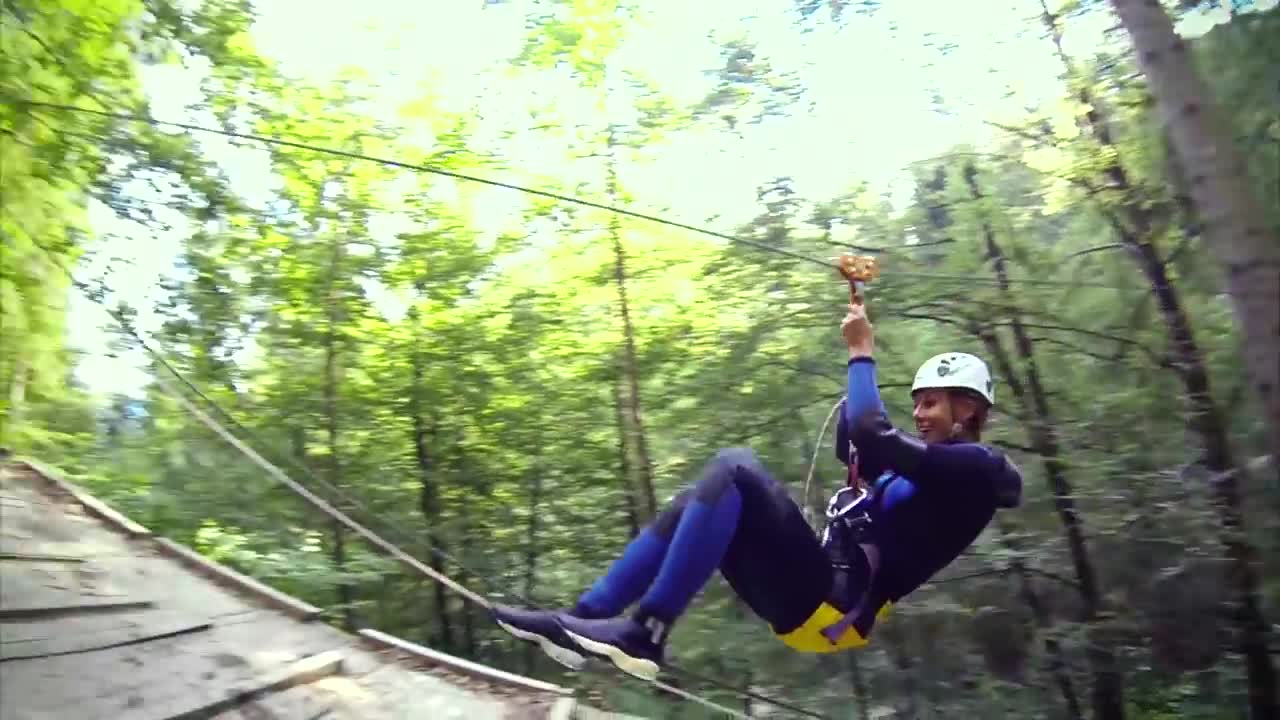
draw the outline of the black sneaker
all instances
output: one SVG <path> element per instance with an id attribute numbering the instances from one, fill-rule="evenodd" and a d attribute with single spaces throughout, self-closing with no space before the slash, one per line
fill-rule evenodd
<path id="1" fill-rule="evenodd" d="M 573 670 L 580 670 L 585 664 L 587 659 L 578 646 L 570 639 L 557 621 L 555 611 L 528 610 L 502 605 L 495 605 L 492 610 L 496 623 L 507 632 L 520 639 L 537 643 L 545 653 L 554 660 Z"/>
<path id="2" fill-rule="evenodd" d="M 621 671 L 650 682 L 656 679 L 664 658 L 664 648 L 670 625 L 655 618 L 628 617 L 594 620 L 578 618 L 562 613 L 555 616 L 567 635 L 584 650 L 591 654 L 610 659 Z"/>

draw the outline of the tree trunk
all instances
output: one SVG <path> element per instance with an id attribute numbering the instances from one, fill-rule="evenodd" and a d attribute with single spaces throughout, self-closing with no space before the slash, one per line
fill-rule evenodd
<path id="1" fill-rule="evenodd" d="M 1047 669 L 1062 697 L 1067 720 L 1084 720 L 1084 715 L 1061 644 L 1052 633 L 1052 619 L 1036 591 L 1030 574 L 1022 560 L 1022 550 L 1015 533 L 1006 522 L 997 518 L 997 526 L 1002 542 L 1014 553 L 1011 568 L 1017 580 L 1019 595 L 1031 612 L 1047 656 Z"/>
<path id="2" fill-rule="evenodd" d="M 1261 400 L 1271 415 L 1275 451 L 1280 449 L 1280 417 L 1276 413 L 1280 321 L 1276 321 L 1280 295 L 1280 255 L 1275 237 L 1264 237 L 1261 215 L 1249 197 L 1242 169 L 1228 137 L 1215 133 L 1207 95 L 1170 20 L 1158 4 L 1112 0 L 1134 42 L 1140 64 L 1166 116 L 1167 130 L 1179 154 L 1179 169 L 1188 176 L 1192 199 L 1199 212 L 1201 232 L 1216 254 L 1227 263 L 1229 285 L 1245 330 L 1247 359 Z M 1171 348 L 1190 411 L 1189 428 L 1201 438 L 1206 466 L 1215 475 L 1211 489 L 1218 511 L 1222 542 L 1230 565 L 1228 583 L 1235 595 L 1234 619 L 1248 679 L 1252 718 L 1279 719 L 1276 671 L 1268 652 L 1269 628 L 1260 606 L 1257 552 L 1244 532 L 1237 466 L 1221 414 L 1212 396 L 1208 374 L 1185 309 L 1155 243 L 1164 221 L 1155 217 L 1151 208 L 1137 199 L 1128 173 L 1115 154 L 1103 171 L 1111 187 L 1124 198 L 1119 213 L 1109 212 L 1114 231 L 1146 276 L 1168 331 Z M 1097 106 L 1087 84 L 1079 83 L 1080 102 L 1091 108 L 1082 124 L 1104 148 L 1116 149 L 1104 111 Z M 1075 77 L 1075 66 L 1062 49 L 1060 26 L 1046 7 L 1044 17 L 1069 77 Z M 1269 312 L 1269 342 L 1259 347 L 1256 323 Z M 1257 240 L 1260 252 L 1223 250 Z M 1265 312 L 1259 315 L 1257 292 L 1269 293 Z M 1268 373 L 1265 390 L 1257 384 L 1259 368 Z M 1262 367 L 1255 356 L 1260 347 L 1269 356 Z"/>
<path id="3" fill-rule="evenodd" d="M 865 682 L 861 670 L 857 653 L 847 653 L 849 671 L 853 693 L 857 706 L 857 720 L 870 720 L 870 714 L 869 699 Z"/>
<path id="4" fill-rule="evenodd" d="M 1166 267 L 1152 243 L 1129 237 L 1125 241 L 1133 250 L 1149 280 L 1170 333 L 1170 340 L 1189 407 L 1191 428 L 1201 439 L 1206 467 L 1213 473 L 1210 489 L 1217 507 L 1223 545 L 1229 562 L 1228 583 L 1236 598 L 1232 614 L 1237 629 L 1239 650 L 1244 657 L 1248 679 L 1251 718 L 1274 720 L 1280 717 L 1280 707 L 1277 703 L 1277 681 L 1275 669 L 1268 650 L 1270 628 L 1262 612 L 1257 550 L 1246 536 L 1239 485 L 1244 469 L 1236 463 L 1223 419 L 1211 393 L 1208 372 L 1177 293 L 1167 277 Z"/>
<path id="5" fill-rule="evenodd" d="M 356 632 L 359 628 L 356 620 L 354 604 L 355 600 L 353 589 L 350 585 L 341 581 L 337 588 L 338 601 L 341 607 L 343 628 L 350 632 Z M 345 573 L 346 554 L 345 547 L 345 530 L 341 523 L 334 521 L 332 525 L 332 541 L 331 558 L 338 573 Z"/>
<path id="6" fill-rule="evenodd" d="M 12 380 L 9 390 L 9 406 L 7 415 L 4 419 L 4 428 L 15 428 L 21 426 L 24 414 L 26 393 L 29 372 L 27 360 L 19 352 L 15 362 Z"/>
<path id="7" fill-rule="evenodd" d="M 435 429 L 428 426 L 421 396 L 424 390 L 425 361 L 420 350 L 421 338 L 417 337 L 418 316 L 415 310 L 409 314 L 409 321 L 414 324 L 414 346 L 411 350 L 413 384 L 409 394 L 409 406 L 413 427 L 413 442 L 420 480 L 419 508 L 426 526 L 426 537 L 429 566 L 445 575 L 444 563 L 441 555 L 445 550 L 438 524 L 441 513 L 438 489 L 432 477 L 432 458 L 430 450 L 430 441 Z M 454 636 L 446 589 L 442 583 L 432 582 L 433 598 L 438 634 L 435 642 L 445 649 L 454 647 Z"/>
<path id="8" fill-rule="evenodd" d="M 474 657 L 478 647 L 475 622 L 475 604 L 464 600 L 460 604 L 462 653 Z M 472 526 L 468 503 L 461 503 L 456 506 L 460 528 L 459 532 L 460 538 L 476 537 L 475 528 Z M 475 562 L 475 555 L 464 550 L 456 562 L 473 569 L 479 576 L 484 576 L 485 570 Z M 471 572 L 459 567 L 455 579 L 465 586 L 471 583 Z"/>
<path id="9" fill-rule="evenodd" d="M 337 274 L 342 260 L 342 243 L 335 239 L 331 255 L 327 308 L 327 324 L 324 341 L 325 353 L 325 382 L 323 391 L 328 451 L 329 484 L 336 488 L 342 489 L 342 476 L 339 451 L 338 403 L 339 365 L 338 326 L 342 319 L 339 294 L 337 287 Z M 350 632 L 355 632 L 358 628 L 355 616 L 355 589 L 347 582 L 340 582 L 337 588 L 338 601 L 343 609 L 343 625 Z M 335 521 L 333 528 L 332 558 L 338 573 L 344 573 L 346 558 L 343 526 Z"/>
<path id="10" fill-rule="evenodd" d="M 621 231 L 621 218 L 616 214 L 611 214 L 609 228 L 614 254 L 614 278 L 618 296 L 623 335 L 622 359 L 621 367 L 625 393 L 625 411 L 627 443 L 633 458 L 632 467 L 639 492 L 639 507 L 641 524 L 650 522 L 657 516 L 657 504 L 652 472 L 652 465 L 642 418 L 635 336 L 627 294 L 626 254 Z M 610 126 L 607 138 L 607 191 L 610 202 L 616 204 L 619 198 L 615 151 L 616 145 L 614 129 Z"/>
<path id="11" fill-rule="evenodd" d="M 909 651 L 906 647 L 894 648 L 886 648 L 900 681 L 900 690 L 895 709 L 897 717 L 901 720 L 918 720 L 919 716 L 918 708 L 919 702 L 917 695 L 918 684 L 916 676 L 916 671 Z"/>
<path id="12" fill-rule="evenodd" d="M 1234 302 L 1236 317 L 1243 331 L 1246 363 L 1256 395 L 1270 421 L 1272 454 L 1280 458 L 1280 304 L 1280 239 L 1268 225 L 1248 178 L 1243 160 L 1233 145 L 1232 139 L 1169 16 L 1159 3 L 1142 0 L 1112 0 L 1112 6 L 1133 42 L 1139 66 L 1147 80 L 1190 183 L 1191 196 L 1199 214 L 1204 240 L 1225 266 L 1227 286 Z M 1268 660 L 1266 669 L 1250 657 L 1250 673 L 1261 673 L 1251 682 L 1251 705 L 1255 717 L 1277 717 L 1276 678 Z"/>
<path id="13" fill-rule="evenodd" d="M 638 492 L 633 476 L 629 446 L 623 382 L 620 375 L 613 382 L 615 414 L 618 433 L 618 445 L 620 473 L 625 511 L 628 523 L 629 540 L 639 535 L 641 525 Z"/>
<path id="14" fill-rule="evenodd" d="M 536 463 L 531 470 L 528 511 L 529 515 L 527 528 L 524 588 L 524 598 L 532 598 L 536 588 L 536 570 L 538 557 L 537 542 L 539 508 L 543 487 L 542 468 Z M 531 643 L 524 643 L 524 661 L 526 674 L 532 674 L 534 667 L 534 649 Z"/>
<path id="15" fill-rule="evenodd" d="M 1082 622 L 1095 625 L 1101 618 L 1102 600 L 1094 569 L 1088 551 L 1083 524 L 1075 505 L 1073 491 L 1061 459 L 1055 421 L 1040 377 L 1032 340 L 1027 332 L 1011 292 L 1005 257 L 996 241 L 991 223 L 984 218 L 982 225 L 987 255 L 996 275 L 1001 292 L 1008 304 L 1016 351 L 1023 367 L 1023 373 L 1017 374 L 1008 355 L 994 332 L 982 330 L 980 336 L 1020 404 L 1024 406 L 1029 418 L 1031 444 L 1042 459 L 1058 515 L 1065 531 L 1082 605 Z M 1092 703 L 1096 720 L 1122 720 L 1124 712 L 1123 678 L 1118 668 L 1113 649 L 1091 642 L 1087 653 L 1094 679 Z M 972 163 L 966 163 L 965 178 L 973 198 L 980 207 L 984 197 L 976 181 L 977 170 Z"/>

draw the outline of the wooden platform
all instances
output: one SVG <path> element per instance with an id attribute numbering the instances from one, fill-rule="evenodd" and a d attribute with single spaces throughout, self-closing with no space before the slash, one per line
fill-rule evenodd
<path id="1" fill-rule="evenodd" d="M 424 649 L 414 658 L 415 646 L 376 632 L 354 637 L 317 621 L 319 610 L 162 539 L 37 464 L 9 463 L 0 466 L 0 718 L 7 720 L 171 720 L 197 718 L 264 720 L 344 720 L 569 718 L 576 712 L 570 692 L 563 688 L 477 666 Z"/>

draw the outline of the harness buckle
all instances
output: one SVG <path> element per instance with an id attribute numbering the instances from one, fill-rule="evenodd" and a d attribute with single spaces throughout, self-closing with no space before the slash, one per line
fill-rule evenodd
<path id="1" fill-rule="evenodd" d="M 872 514 L 875 498 L 867 489 L 846 487 L 841 489 L 831 498 L 826 509 L 827 527 L 824 531 L 822 540 L 823 546 L 833 542 L 843 552 L 851 551 L 854 545 L 874 542 L 874 522 Z"/>

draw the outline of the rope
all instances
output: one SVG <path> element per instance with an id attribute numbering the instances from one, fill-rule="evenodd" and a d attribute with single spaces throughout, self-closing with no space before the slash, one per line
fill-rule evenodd
<path id="1" fill-rule="evenodd" d="M 723 706 L 694 694 L 658 680 L 652 680 L 652 684 L 667 692 L 674 694 L 688 700 L 702 705 L 733 717 L 739 718 L 742 720 L 751 720 L 751 718 L 742 712 Z"/>
<path id="2" fill-rule="evenodd" d="M 125 121 L 142 123 L 153 126 L 169 126 L 192 132 L 199 132 L 369 162 L 491 186 L 601 210 L 695 233 L 785 256 L 800 261 L 838 270 L 836 263 L 740 236 L 736 236 L 670 219 L 578 197 L 462 173 L 433 166 L 406 162 L 280 138 L 208 127 L 174 121 L 168 121 L 126 113 L 119 113 L 70 105 L 26 100 L 18 100 L 14 104 L 89 114 Z M 895 271 L 890 277 L 913 278 L 962 283 L 966 285 L 983 284 L 1002 284 L 1001 279 L 942 273 Z M 1025 278 L 1008 278 L 1007 283 L 1030 286 L 1059 287 L 1075 289 L 1084 287 L 1125 291 L 1129 288 L 1098 283 Z"/>
<path id="3" fill-rule="evenodd" d="M 156 374 L 156 380 L 165 391 L 204 424 L 280 482 L 288 487 L 316 508 L 415 570 L 434 579 L 475 603 L 489 609 L 493 606 L 487 599 L 459 584 L 448 577 L 424 564 L 358 523 L 300 484 L 290 478 L 282 471 L 236 437 L 187 399 L 162 376 Z"/>
<path id="4" fill-rule="evenodd" d="M 804 487 L 804 492 L 802 498 L 802 505 L 805 519 L 812 527 L 812 509 L 809 502 L 809 490 L 815 473 L 818 457 L 822 447 L 822 442 L 826 435 L 829 424 L 839 410 L 844 401 L 842 397 L 832 408 L 822 425 L 814 445 L 814 449 Z"/>
<path id="5" fill-rule="evenodd" d="M 85 113 L 126 121 L 140 122 L 154 126 L 163 125 L 175 127 L 192 132 L 202 132 L 267 144 L 298 149 L 433 174 L 520 192 L 610 212 L 751 246 L 798 260 L 832 268 L 838 267 L 831 262 L 760 242 L 644 213 L 568 195 L 462 173 L 433 166 L 409 163 L 386 158 L 314 145 L 280 138 L 206 127 L 173 121 L 166 121 L 125 113 L 119 113 L 61 104 L 32 101 L 20 101 L 25 105 Z"/>

